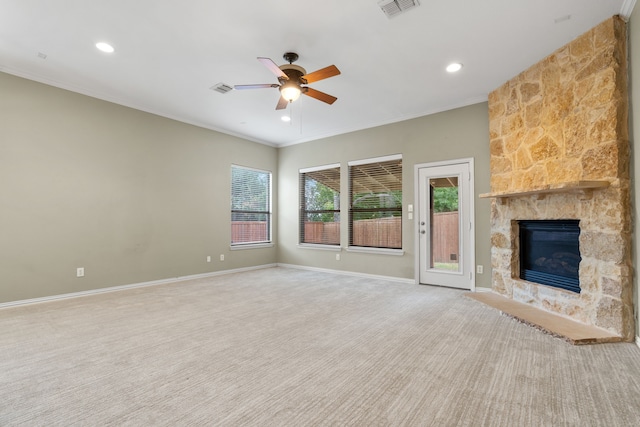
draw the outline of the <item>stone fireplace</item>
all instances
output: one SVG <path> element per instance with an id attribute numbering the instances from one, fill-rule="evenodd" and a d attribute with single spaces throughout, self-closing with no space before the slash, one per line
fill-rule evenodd
<path id="1" fill-rule="evenodd" d="M 498 88 L 489 95 L 491 192 L 481 197 L 491 197 L 492 289 L 498 294 L 611 332 L 628 341 L 633 340 L 634 328 L 632 292 L 631 230 L 626 40 L 626 24 L 616 15 L 597 26 Z M 519 222 L 527 220 L 579 220 L 579 251 L 578 272 L 579 292 L 541 284 L 521 278 Z"/>

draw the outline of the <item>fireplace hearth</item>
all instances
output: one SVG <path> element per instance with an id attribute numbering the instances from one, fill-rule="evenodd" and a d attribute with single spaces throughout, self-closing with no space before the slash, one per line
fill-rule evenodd
<path id="1" fill-rule="evenodd" d="M 524 280 L 580 293 L 579 272 L 579 266 L 581 259 L 579 247 L 579 237 L 580 233 L 579 220 L 520 220 L 519 224 L 520 248 L 520 278 Z"/>

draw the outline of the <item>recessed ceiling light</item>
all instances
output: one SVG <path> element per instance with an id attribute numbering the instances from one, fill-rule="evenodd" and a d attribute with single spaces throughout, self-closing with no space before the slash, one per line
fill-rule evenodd
<path id="1" fill-rule="evenodd" d="M 103 42 L 99 42 L 95 44 L 96 48 L 103 52 L 108 53 L 113 53 L 115 49 L 110 44 Z"/>
<path id="2" fill-rule="evenodd" d="M 291 121 L 291 117 L 287 116 L 283 116 L 282 115 L 281 120 L 285 122 L 289 122 Z"/>
<path id="3" fill-rule="evenodd" d="M 452 73 L 459 71 L 463 66 L 463 64 L 459 63 L 451 63 L 446 67 L 446 71 Z"/>

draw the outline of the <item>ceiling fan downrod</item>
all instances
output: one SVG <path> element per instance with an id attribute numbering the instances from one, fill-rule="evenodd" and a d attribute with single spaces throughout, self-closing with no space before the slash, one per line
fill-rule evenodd
<path id="1" fill-rule="evenodd" d="M 297 53 L 291 52 L 286 52 L 283 56 L 284 59 L 290 64 L 298 60 L 299 56 Z"/>

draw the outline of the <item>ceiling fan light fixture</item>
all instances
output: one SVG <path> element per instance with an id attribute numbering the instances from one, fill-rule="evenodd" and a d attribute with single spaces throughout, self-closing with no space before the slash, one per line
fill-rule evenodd
<path id="1" fill-rule="evenodd" d="M 290 102 L 296 101 L 300 97 L 301 91 L 300 87 L 294 83 L 286 83 L 280 87 L 281 96 L 285 99 Z"/>

